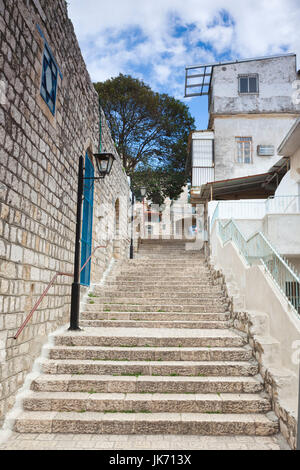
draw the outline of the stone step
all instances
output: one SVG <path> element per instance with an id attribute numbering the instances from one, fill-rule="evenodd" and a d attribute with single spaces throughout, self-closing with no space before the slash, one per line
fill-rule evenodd
<path id="1" fill-rule="evenodd" d="M 34 379 L 31 385 L 31 389 L 35 391 L 52 392 L 84 392 L 113 393 L 203 393 L 211 394 L 212 393 L 260 393 L 263 389 L 262 380 L 258 377 L 242 377 L 238 376 L 234 377 L 213 376 L 203 377 L 199 376 L 195 377 L 176 376 L 172 377 L 144 376 L 119 376 L 83 375 L 57 374 L 53 375 L 45 374 Z"/>
<path id="2" fill-rule="evenodd" d="M 182 328 L 205 329 L 223 329 L 232 326 L 232 322 L 228 321 L 194 321 L 196 322 L 188 321 L 159 321 L 117 320 L 112 318 L 111 320 L 86 320 L 83 315 L 79 325 L 82 327 L 98 327 L 102 328 L 113 327 L 155 328 Z"/>
<path id="3" fill-rule="evenodd" d="M 167 293 L 161 289 L 153 292 L 153 290 L 150 292 L 146 290 L 142 292 L 137 289 L 134 291 L 116 289 L 112 290 L 103 291 L 102 294 L 94 294 L 93 296 L 89 296 L 88 302 L 91 301 L 109 301 L 112 299 L 117 299 L 121 301 L 125 298 L 134 302 L 135 299 L 161 299 L 165 300 L 172 299 L 177 299 L 177 303 L 179 300 L 194 299 L 201 299 L 201 301 L 208 300 L 218 301 L 222 300 L 222 301 L 226 300 L 223 293 L 219 293 L 218 295 L 215 293 L 193 293 L 193 294 L 185 292 L 171 292 Z"/>
<path id="4" fill-rule="evenodd" d="M 183 237 L 183 236 L 179 238 L 177 237 L 171 236 L 167 238 L 163 238 L 154 236 L 156 237 L 147 238 L 147 237 L 141 239 L 140 244 L 140 246 L 152 245 L 169 246 L 185 246 L 185 245 L 189 240 L 189 238 Z"/>
<path id="5" fill-rule="evenodd" d="M 177 275 L 182 276 L 186 275 L 190 276 L 209 277 L 210 275 L 209 270 L 202 268 L 198 268 L 194 266 L 180 267 L 168 267 L 170 268 L 162 267 L 152 267 L 146 266 L 146 267 L 132 268 L 128 267 L 123 269 L 119 271 L 119 276 L 129 276 L 133 274 L 137 276 L 145 276 L 149 278 L 153 276 L 168 275 Z"/>
<path id="6" fill-rule="evenodd" d="M 247 343 L 247 339 L 246 335 L 238 334 L 234 330 L 226 329 L 211 330 L 199 329 L 179 329 L 171 328 L 157 329 L 149 328 L 145 329 L 135 328 L 115 328 L 111 327 L 106 329 L 93 328 L 89 328 L 85 331 L 76 332 L 68 331 L 55 337 L 55 345 L 80 346 L 103 346 L 154 347 L 239 347 L 243 346 Z"/>
<path id="7" fill-rule="evenodd" d="M 174 258 L 176 258 L 176 253 L 180 254 L 179 255 L 179 258 L 182 259 L 182 253 L 185 255 L 185 254 L 190 253 L 197 254 L 199 259 L 199 262 L 205 263 L 205 256 L 198 250 L 186 250 L 184 245 L 175 249 L 170 249 L 164 248 L 166 249 L 161 249 L 161 248 L 156 250 L 151 247 L 147 246 L 149 247 L 143 246 L 141 245 L 138 252 L 135 254 L 140 255 L 145 252 L 156 253 L 157 253 L 157 251 L 161 252 L 165 252 L 169 253 L 170 252 L 174 253 Z M 136 256 L 129 262 L 133 262 L 138 259 L 137 256 Z M 184 257 L 183 257 L 184 260 L 186 258 Z"/>
<path id="8" fill-rule="evenodd" d="M 182 256 L 184 257 L 187 255 L 193 255 L 204 261 L 205 259 L 203 253 L 198 249 L 189 249 L 195 246 L 191 246 L 191 242 L 190 240 L 188 249 L 186 249 L 186 245 L 169 247 L 153 246 L 140 246 L 139 250 L 136 254 L 135 259 L 139 256 L 143 256 L 146 254 L 165 254 L 169 255 L 170 253 L 174 253 L 178 257 Z"/>
<path id="9" fill-rule="evenodd" d="M 201 256 L 200 257 L 198 252 L 190 251 L 180 251 L 176 250 L 164 251 L 158 251 L 154 252 L 151 250 L 143 250 L 135 256 L 135 259 L 151 260 L 155 259 L 171 260 L 176 257 L 178 259 L 182 258 L 183 259 L 193 260 L 198 263 L 199 262 L 201 263 L 203 258 Z"/>
<path id="10" fill-rule="evenodd" d="M 192 244 L 190 243 L 195 243 L 195 242 L 195 239 L 187 240 L 184 243 L 180 244 L 164 244 L 166 245 L 154 243 L 149 245 L 150 244 L 140 244 L 138 253 L 141 253 L 145 251 L 155 252 L 156 251 L 171 252 L 169 251 L 184 252 L 189 252 L 186 248 L 187 243 Z M 200 256 L 200 252 L 198 249 L 197 252 Z M 202 254 L 202 258 L 204 259 L 204 257 Z"/>
<path id="11" fill-rule="evenodd" d="M 145 261 L 157 260 L 157 259 L 169 261 L 176 257 L 176 259 L 181 259 L 179 258 L 186 260 L 193 261 L 196 263 L 202 264 L 202 258 L 199 257 L 198 253 L 192 252 L 183 252 L 179 253 L 178 251 L 163 252 L 163 251 L 152 252 L 148 251 L 144 251 L 139 253 L 139 254 L 135 256 L 135 259 L 139 260 L 141 259 Z"/>
<path id="12" fill-rule="evenodd" d="M 162 295 L 166 298 L 174 296 L 182 298 L 182 296 L 193 296 L 197 297 L 202 296 L 215 297 L 224 295 L 221 286 L 214 286 L 203 288 L 187 286 L 184 288 L 180 285 L 181 292 L 174 291 L 174 286 L 170 286 L 166 288 L 160 285 L 154 286 L 144 286 L 141 284 L 137 285 L 128 283 L 126 286 L 116 283 L 114 284 L 107 284 L 100 288 L 95 288 L 91 293 L 91 299 L 94 295 L 99 297 L 104 296 L 110 296 L 112 295 L 123 296 L 135 294 L 138 297 L 147 295 L 148 297 Z"/>
<path id="13" fill-rule="evenodd" d="M 132 304 L 110 303 L 104 304 L 96 303 L 92 304 L 88 303 L 83 305 L 84 311 L 87 312 L 143 312 L 147 311 L 150 312 L 163 313 L 170 312 L 174 313 L 178 312 L 195 313 L 208 313 L 212 312 L 217 313 L 225 313 L 228 309 L 228 305 L 224 304 L 217 305 L 213 304 L 211 305 L 186 305 L 188 304 L 179 305 L 171 304 L 173 305 L 159 304 L 153 305 L 145 304 Z"/>
<path id="14" fill-rule="evenodd" d="M 158 284 L 157 285 L 161 282 L 171 285 L 176 285 L 176 288 L 180 287 L 183 285 L 196 285 L 200 287 L 208 286 L 212 286 L 216 285 L 212 279 L 205 278 L 203 279 L 197 276 L 169 276 L 165 274 L 160 276 L 141 276 L 143 275 L 136 276 L 130 275 L 132 276 L 116 276 L 114 281 L 118 283 L 129 282 L 134 283 L 137 285 L 141 284 L 143 285 L 149 281 L 152 285 Z"/>
<path id="15" fill-rule="evenodd" d="M 151 268 L 158 268 L 162 269 L 163 268 L 167 269 L 177 267 L 180 269 L 183 267 L 185 268 L 189 267 L 194 268 L 195 266 L 201 269 L 208 271 L 207 264 L 197 261 L 196 264 L 194 260 L 184 259 L 177 259 L 175 258 L 171 260 L 159 260 L 161 259 L 153 260 L 149 260 L 142 258 L 134 260 L 130 261 L 123 265 L 128 268 L 134 269 Z"/>
<path id="16" fill-rule="evenodd" d="M 147 273 L 135 274 L 137 273 L 118 275 L 116 277 L 116 281 L 130 281 L 137 282 L 135 281 L 144 282 L 150 282 L 148 281 L 158 282 L 163 279 L 165 281 L 170 281 L 177 282 L 179 286 L 181 282 L 190 282 L 194 283 L 197 282 L 201 283 L 201 280 L 206 286 L 210 279 L 207 275 L 196 275 L 181 273 L 183 274 L 177 273 L 169 273 L 171 274 L 165 272 L 160 275 L 156 273 L 147 275 Z"/>
<path id="17" fill-rule="evenodd" d="M 258 372 L 258 367 L 255 361 L 172 361 L 127 361 L 75 360 L 50 360 L 43 360 L 41 364 L 43 373 L 52 374 L 80 374 L 113 375 L 128 376 L 133 375 L 178 376 L 249 376 L 255 376 Z"/>
<path id="18" fill-rule="evenodd" d="M 80 315 L 82 319 L 87 320 L 113 320 L 155 321 L 155 322 L 160 321 L 193 321 L 225 321 L 223 322 L 230 320 L 230 312 L 220 313 L 176 313 L 168 312 L 164 313 L 150 312 L 102 312 L 82 312 Z"/>
<path id="19" fill-rule="evenodd" d="M 87 412 L 83 413 L 69 412 L 43 412 L 25 411 L 17 417 L 13 430 L 20 433 L 60 433 L 87 434 L 177 434 L 204 435 L 248 435 L 263 436 L 272 435 L 278 432 L 278 421 L 271 412 L 267 415 L 261 414 L 220 414 L 198 413 L 115 413 Z"/>
<path id="20" fill-rule="evenodd" d="M 183 394 L 169 394 L 149 393 L 145 394 L 106 393 L 58 392 L 29 392 L 23 401 L 23 405 L 24 411 L 93 412 L 139 412 L 162 413 L 170 412 L 183 413 L 228 413 L 232 414 L 241 413 L 265 413 L 271 411 L 271 405 L 270 400 L 256 394 Z"/>
<path id="21" fill-rule="evenodd" d="M 117 288 L 121 288 L 125 289 L 130 288 L 138 289 L 139 291 L 156 289 L 158 288 L 165 291 L 171 291 L 178 288 L 178 282 L 169 281 L 165 281 L 163 278 L 160 282 L 158 281 L 151 282 L 147 281 L 146 282 L 140 281 L 131 281 L 127 279 L 122 280 L 108 281 L 102 286 L 100 287 L 95 287 L 93 292 L 97 293 L 101 293 L 103 289 L 112 287 Z M 201 282 L 198 280 L 192 284 L 189 282 L 180 282 L 180 289 L 186 291 L 184 292 L 189 292 L 189 290 L 199 292 L 214 292 L 218 293 L 222 291 L 221 285 L 215 284 L 211 282 Z"/>
<path id="22" fill-rule="evenodd" d="M 196 256 L 197 256 L 199 264 L 200 263 L 205 264 L 206 262 L 205 258 L 202 253 L 198 250 L 189 250 L 184 246 L 174 249 L 176 248 L 167 249 L 169 248 L 161 249 L 162 248 L 155 249 L 152 247 L 141 247 L 132 260 L 129 260 L 129 262 L 133 262 L 139 260 L 144 254 L 145 253 L 149 253 L 158 254 L 163 253 L 170 254 L 170 256 L 176 259 L 178 254 L 178 259 L 183 259 L 183 260 L 187 259 L 185 255 L 188 254 L 192 254 Z"/>
<path id="23" fill-rule="evenodd" d="M 174 348 L 168 347 L 164 348 L 160 347 L 155 348 L 143 347 L 128 348 L 124 347 L 75 346 L 57 346 L 48 350 L 50 359 L 57 359 L 62 360 L 66 359 L 91 360 L 98 359 L 96 360 L 141 361 L 219 361 L 248 361 L 252 359 L 252 351 L 250 347 L 222 348 Z"/>
<path id="24" fill-rule="evenodd" d="M 162 302 L 165 302 L 169 305 L 173 304 L 178 305 L 178 304 L 193 305 L 209 306 L 213 308 L 214 305 L 219 306 L 223 304 L 226 300 L 225 296 L 215 300 L 215 297 L 210 298 L 202 297 L 195 298 L 187 295 L 187 298 L 172 298 L 172 297 L 165 299 L 161 297 L 150 297 L 146 298 L 142 297 L 132 297 L 134 296 L 118 297 L 112 296 L 107 298 L 99 297 L 89 298 L 87 301 L 87 305 L 103 305 L 108 306 L 113 304 L 114 305 L 126 304 L 127 305 L 157 305 Z"/>

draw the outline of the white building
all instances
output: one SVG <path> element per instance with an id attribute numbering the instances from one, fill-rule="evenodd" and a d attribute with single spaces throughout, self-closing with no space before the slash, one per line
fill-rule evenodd
<path id="1" fill-rule="evenodd" d="M 293 100 L 294 89 L 293 84 L 299 77 L 296 67 L 296 54 L 283 55 L 202 66 L 187 67 L 186 96 L 200 96 L 204 94 L 209 94 L 209 123 L 208 130 L 193 132 L 190 137 L 187 167 L 190 172 L 192 180 L 192 186 L 191 190 L 192 202 L 199 201 L 200 187 L 207 182 L 218 181 L 266 173 L 280 158 L 277 153 L 277 148 L 288 131 L 299 115 L 300 111 L 300 105 Z M 190 87 L 197 92 L 189 95 Z"/>

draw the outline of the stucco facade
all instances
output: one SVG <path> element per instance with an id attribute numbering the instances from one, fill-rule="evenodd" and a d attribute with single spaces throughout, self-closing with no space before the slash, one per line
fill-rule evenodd
<path id="1" fill-rule="evenodd" d="M 294 98 L 294 90 L 293 85 L 299 77 L 296 67 L 296 57 L 293 53 L 281 56 L 240 61 L 231 64 L 222 64 L 213 66 L 209 94 L 209 122 L 208 131 L 201 136 L 201 132 L 194 132 L 191 139 L 192 181 L 192 187 L 196 188 L 208 182 L 247 176 L 267 172 L 280 158 L 277 152 L 277 147 L 300 114 L 300 105 Z M 207 149 L 203 149 L 203 157 L 195 155 L 195 140 L 199 147 L 207 135 L 213 133 L 214 147 L 211 152 L 211 164 L 205 164 Z M 252 91 L 249 86 L 248 93 L 242 88 L 241 79 L 250 80 L 249 76 L 253 78 Z"/>
<path id="2" fill-rule="evenodd" d="M 295 113 L 299 112 L 299 106 L 293 102 L 292 98 L 294 91 L 292 84 L 297 78 L 296 59 L 296 55 L 288 55 L 280 57 L 268 58 L 234 63 L 234 64 L 215 66 L 213 70 L 211 85 L 211 105 L 209 111 L 210 113 L 211 123 L 215 115 L 226 115 L 243 113 L 247 114 L 252 113 L 256 114 L 267 113 Z M 238 77 L 249 74 L 257 75 L 258 79 L 258 88 L 257 93 L 240 93 L 238 85 Z"/>
<path id="3" fill-rule="evenodd" d="M 280 158 L 277 153 L 276 149 L 295 120 L 298 115 L 290 114 L 271 114 L 269 115 L 263 114 L 249 115 L 237 115 L 231 116 L 215 117 L 214 122 L 215 148 L 215 181 L 263 173 L 267 172 Z M 236 138 L 239 136 L 252 137 L 251 154 L 251 163 L 239 163 L 237 157 L 237 149 Z M 260 145 L 274 146 L 274 156 L 262 156 L 258 155 L 257 147 Z"/>

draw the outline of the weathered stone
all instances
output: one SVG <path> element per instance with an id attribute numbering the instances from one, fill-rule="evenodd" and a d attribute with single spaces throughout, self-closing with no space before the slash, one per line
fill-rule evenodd
<path id="1" fill-rule="evenodd" d="M 99 148 L 99 115 L 98 96 L 92 84 L 78 45 L 73 28 L 69 27 L 66 2 L 58 0 L 44 3 L 43 8 L 35 8 L 41 2 L 6 2 L 6 8 L 0 0 L 0 27 L 2 42 L 0 63 L 3 74 L 0 93 L 0 139 L 2 143 L 0 175 L 0 273 L 1 311 L 5 314 L 2 323 L 12 337 L 41 294 L 57 271 L 73 272 L 76 211 L 78 160 L 79 156 L 88 154 L 95 167 L 93 155 Z M 117 249 L 119 258 L 128 257 L 128 224 L 129 184 L 102 112 L 102 151 L 112 152 L 116 158 L 111 174 L 106 180 L 94 183 L 94 207 L 100 206 L 105 207 L 105 223 L 97 230 L 98 218 L 95 210 L 93 218 L 93 246 L 108 245 L 96 252 L 91 262 L 91 282 L 99 282 L 114 255 L 114 233 L 116 201 L 120 201 L 118 230 L 120 238 Z M 60 276 L 43 301 L 42 309 L 37 311 L 17 341 L 12 340 L 4 346 L 8 357 L 17 358 L 20 353 L 16 346 L 27 344 L 29 348 L 21 353 L 31 361 L 23 363 L 23 379 L 28 371 L 41 346 L 35 336 L 47 334 L 66 322 L 69 313 L 71 277 Z M 37 29 L 37 24 L 41 28 L 58 66 L 63 73 L 63 81 L 59 75 L 54 116 L 40 93 L 44 46 L 44 41 Z M 2 397 L 1 410 L 7 411 L 13 402 L 16 390 L 21 384 L 18 361 L 11 361 L 9 374 L 0 372 L 0 382 L 3 387 L 12 386 L 11 392 Z M 11 385 L 18 375 L 18 385 Z M 106 226 L 110 227 L 110 232 L 106 232 Z M 70 77 L 74 83 L 70 87 Z"/>

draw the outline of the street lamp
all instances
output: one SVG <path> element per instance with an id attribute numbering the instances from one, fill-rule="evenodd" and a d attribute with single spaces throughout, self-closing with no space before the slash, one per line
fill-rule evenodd
<path id="1" fill-rule="evenodd" d="M 134 257 L 134 212 L 135 194 L 134 189 L 135 188 L 131 187 L 131 195 L 132 193 L 131 202 L 131 234 L 130 253 L 130 259 L 133 259 Z M 144 198 L 146 194 L 146 189 L 145 187 L 141 187 L 139 191 L 143 199 L 143 204 L 144 202 Z"/>
<path id="2" fill-rule="evenodd" d="M 77 203 L 76 232 L 74 263 L 74 276 L 71 293 L 71 302 L 70 325 L 69 330 L 74 331 L 80 330 L 79 325 L 80 294 L 80 257 L 81 235 L 81 222 L 82 208 L 83 194 L 84 180 L 94 180 L 103 179 L 110 174 L 115 158 L 113 154 L 109 153 L 100 153 L 102 152 L 94 154 L 99 177 L 84 178 L 84 159 L 82 155 L 79 158 L 78 180 Z"/>
<path id="3" fill-rule="evenodd" d="M 105 178 L 105 176 L 109 175 L 111 171 L 115 158 L 113 154 L 109 153 L 97 153 L 93 154 L 95 158 L 98 171 L 100 178 Z"/>

